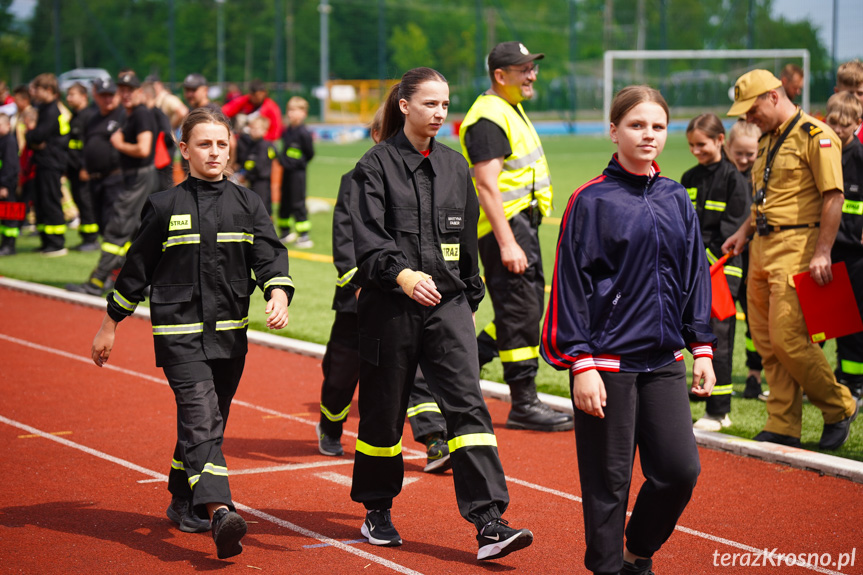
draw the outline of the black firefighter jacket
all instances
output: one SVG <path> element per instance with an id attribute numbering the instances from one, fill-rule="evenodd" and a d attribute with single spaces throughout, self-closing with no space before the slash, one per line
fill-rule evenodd
<path id="1" fill-rule="evenodd" d="M 432 139 L 430 155 L 426 158 L 414 148 L 401 130 L 397 135 L 375 146 L 364 155 L 355 168 L 351 189 L 351 217 L 358 270 L 353 281 L 365 289 L 370 287 L 401 294 L 396 278 L 403 269 L 409 268 L 430 275 L 442 297 L 455 296 L 463 291 L 472 310 L 476 310 L 485 292 L 478 268 L 477 231 L 479 204 L 466 161 L 461 154 Z"/>
<path id="2" fill-rule="evenodd" d="M 150 304 L 157 366 L 238 357 L 246 354 L 249 301 L 257 282 L 268 301 L 274 288 L 284 289 L 291 301 L 294 289 L 290 276 L 287 250 L 279 241 L 261 200 L 256 193 L 227 181 L 209 182 L 190 177 L 178 186 L 149 196 L 143 211 L 141 227 L 127 254 L 126 261 L 108 298 L 108 313 L 116 322 L 132 314 L 143 297 L 145 287 L 151 285 Z"/>

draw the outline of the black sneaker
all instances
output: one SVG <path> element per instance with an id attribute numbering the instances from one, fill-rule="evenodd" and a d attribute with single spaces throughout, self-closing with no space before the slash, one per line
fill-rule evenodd
<path id="1" fill-rule="evenodd" d="M 620 575 L 656 575 L 652 570 L 652 561 L 649 557 L 645 559 L 636 559 L 635 564 L 624 560 L 623 568 L 619 571 Z"/>
<path id="2" fill-rule="evenodd" d="M 513 552 L 529 546 L 533 541 L 533 533 L 527 529 L 516 530 L 509 527 L 507 521 L 500 518 L 497 518 L 486 524 L 476 537 L 479 544 L 479 548 L 477 556 L 477 560 L 489 560 L 503 557 Z"/>
<path id="3" fill-rule="evenodd" d="M 398 546 L 402 545 L 402 539 L 393 525 L 391 520 L 390 509 L 384 510 L 371 510 L 367 512 L 364 522 L 361 528 L 362 535 L 367 538 L 368 542 L 373 545 L 384 546 Z"/>
<path id="4" fill-rule="evenodd" d="M 765 442 L 769 442 L 792 447 L 802 448 L 800 439 L 795 437 L 766 431 L 762 431 L 752 438 L 754 441 Z"/>
<path id="5" fill-rule="evenodd" d="M 762 391 L 761 382 L 757 377 L 750 375 L 746 380 L 745 384 L 745 388 L 743 394 L 743 398 L 748 399 L 757 399 L 759 395 Z"/>
<path id="6" fill-rule="evenodd" d="M 240 515 L 225 508 L 221 508 L 214 513 L 212 521 L 212 531 L 213 537 L 217 550 L 217 555 L 219 559 L 225 559 L 241 554 L 243 549 L 240 541 L 247 531 L 247 527 L 246 523 Z"/>
<path id="7" fill-rule="evenodd" d="M 319 450 L 321 454 L 329 456 L 342 456 L 344 453 L 342 446 L 338 438 L 331 437 L 322 432 L 320 424 L 319 422 L 316 426 L 316 432 L 318 439 Z"/>
<path id="8" fill-rule="evenodd" d="M 79 284 L 66 284 L 65 289 L 72 292 L 77 293 L 97 296 L 101 296 L 103 292 L 103 288 L 98 286 L 90 281 Z"/>
<path id="9" fill-rule="evenodd" d="M 179 526 L 180 531 L 191 533 L 199 533 L 208 531 L 210 528 L 210 520 L 198 517 L 191 508 L 191 502 L 187 499 L 173 497 L 169 506 L 166 512 L 168 518 Z"/>
<path id="10" fill-rule="evenodd" d="M 825 450 L 834 450 L 840 448 L 849 438 L 851 425 L 856 418 L 859 412 L 859 404 L 855 403 L 855 410 L 853 414 L 839 422 L 832 424 L 825 424 L 819 444 L 819 448 Z"/>
<path id="11" fill-rule="evenodd" d="M 422 471 L 428 473 L 442 473 L 451 468 L 452 466 L 448 444 L 439 434 L 432 434 L 426 439 L 427 455 L 427 464 Z"/>

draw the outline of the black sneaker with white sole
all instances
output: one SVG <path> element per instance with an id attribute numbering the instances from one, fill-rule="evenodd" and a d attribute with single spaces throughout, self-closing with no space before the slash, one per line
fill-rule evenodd
<path id="1" fill-rule="evenodd" d="M 385 510 L 369 510 L 361 528 L 362 535 L 367 538 L 369 543 L 373 545 L 384 546 L 401 546 L 403 541 L 391 521 L 390 509 Z"/>
<path id="2" fill-rule="evenodd" d="M 221 508 L 214 513 L 212 521 L 212 531 L 213 537 L 217 550 L 217 555 L 219 559 L 225 559 L 241 554 L 243 549 L 240 541 L 247 531 L 247 524 L 239 514 L 226 508 Z"/>
<path id="3" fill-rule="evenodd" d="M 342 456 L 344 452 L 339 438 L 329 436 L 322 431 L 320 423 L 316 423 L 316 432 L 318 439 L 319 452 L 324 455 L 331 456 Z"/>
<path id="4" fill-rule="evenodd" d="M 497 518 L 486 524 L 476 537 L 479 544 L 479 548 L 477 556 L 477 560 L 489 560 L 503 557 L 515 551 L 528 547 L 533 541 L 533 533 L 527 529 L 516 530 L 509 527 L 507 521 L 500 518 Z"/>

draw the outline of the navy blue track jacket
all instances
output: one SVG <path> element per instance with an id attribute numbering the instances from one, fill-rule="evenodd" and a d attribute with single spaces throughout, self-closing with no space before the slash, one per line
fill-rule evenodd
<path id="1" fill-rule="evenodd" d="M 548 363 L 559 370 L 569 369 L 576 373 L 590 369 L 632 372 L 651 371 L 682 358 L 680 350 L 687 345 L 695 357 L 711 356 L 716 341 L 709 324 L 711 309 L 711 289 L 709 271 L 697 217 L 686 191 L 679 183 L 659 175 L 658 166 L 654 163 L 655 176 L 631 174 L 619 164 L 615 155 L 603 173 L 573 192 L 561 223 L 551 295 L 543 328 L 541 354 Z"/>

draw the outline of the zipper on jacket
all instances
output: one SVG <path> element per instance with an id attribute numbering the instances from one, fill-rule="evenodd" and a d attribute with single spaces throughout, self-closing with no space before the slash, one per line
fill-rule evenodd
<path id="1" fill-rule="evenodd" d="M 660 240 L 658 230 L 658 225 L 656 215 L 652 205 L 647 196 L 648 189 L 656 178 L 656 176 L 649 177 L 643 191 L 643 197 L 649 209 L 653 219 L 656 247 L 654 267 L 654 271 L 657 288 L 657 303 L 660 317 L 659 328 L 659 347 L 662 348 L 664 341 L 664 312 L 661 295 L 661 280 L 659 272 L 659 254 Z"/>

